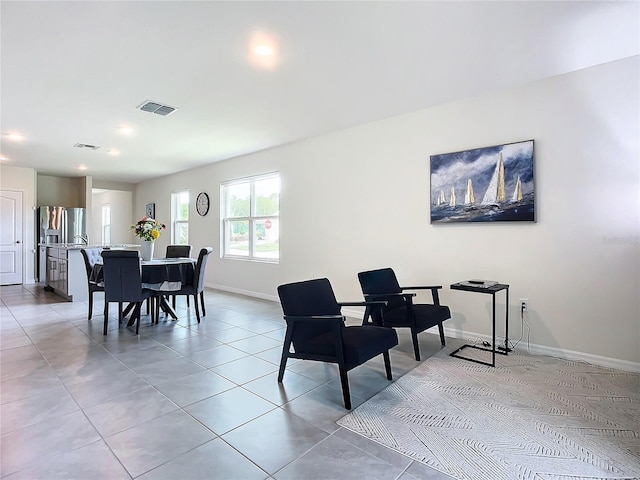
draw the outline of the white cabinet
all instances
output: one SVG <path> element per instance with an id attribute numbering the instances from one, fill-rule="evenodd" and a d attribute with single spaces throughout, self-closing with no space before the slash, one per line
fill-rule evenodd
<path id="1" fill-rule="evenodd" d="M 80 249 L 70 249 L 67 253 L 67 281 L 68 295 L 72 296 L 72 301 L 84 301 L 88 300 L 88 282 L 86 270 L 83 257 Z"/>
<path id="2" fill-rule="evenodd" d="M 47 268 L 48 270 L 47 261 L 47 247 L 43 245 L 39 245 L 38 266 L 38 281 L 46 284 L 47 278 Z"/>
<path id="3" fill-rule="evenodd" d="M 47 247 L 46 266 L 46 287 L 64 298 L 71 301 L 83 301 L 88 300 L 88 292 L 86 271 L 84 265 L 84 261 L 80 249 L 70 249 L 58 247 Z"/>
<path id="4" fill-rule="evenodd" d="M 56 247 L 47 247 L 47 274 L 46 283 L 49 288 L 61 294 L 61 266 L 60 249 Z M 66 262 L 66 251 L 65 251 L 63 260 Z M 66 293 L 66 285 L 65 287 L 65 295 Z"/>

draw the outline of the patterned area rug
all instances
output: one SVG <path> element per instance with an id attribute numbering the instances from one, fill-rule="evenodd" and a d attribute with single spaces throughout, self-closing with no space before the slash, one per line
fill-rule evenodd
<path id="1" fill-rule="evenodd" d="M 338 424 L 368 438 L 378 442 L 457 479 L 492 480 L 534 479 L 539 480 L 615 479 L 640 479 L 640 375 L 549 357 L 512 353 L 508 356 L 498 355 L 496 369 L 448 356 L 448 351 L 442 350 L 340 420 Z"/>

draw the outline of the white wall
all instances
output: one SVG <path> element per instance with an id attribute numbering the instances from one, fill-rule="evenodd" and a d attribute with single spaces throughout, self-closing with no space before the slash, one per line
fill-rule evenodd
<path id="1" fill-rule="evenodd" d="M 90 236 L 90 244 L 102 244 L 102 206 L 108 203 L 111 207 L 111 239 L 110 244 L 114 245 L 121 244 L 130 244 L 135 242 L 130 227 L 132 223 L 131 214 L 133 207 L 133 192 L 129 191 L 110 190 L 92 195 L 92 209 L 91 216 L 92 220 Z"/>
<path id="2" fill-rule="evenodd" d="M 529 298 L 530 341 L 541 350 L 589 359 L 597 363 L 640 369 L 640 293 L 639 108 L 639 57 L 633 57 L 490 95 L 462 100 L 311 139 L 139 184 L 133 210 L 141 218 L 145 203 L 155 201 L 158 220 L 169 222 L 170 192 L 189 187 L 193 200 L 199 191 L 208 191 L 214 204 L 208 216 L 201 218 L 191 208 L 190 235 L 194 250 L 209 244 L 219 252 L 219 184 L 224 180 L 278 170 L 281 175 L 281 262 L 277 265 L 210 258 L 206 279 L 209 285 L 275 300 L 277 284 L 325 275 L 331 280 L 339 300 L 361 300 L 357 271 L 392 265 L 402 284 L 442 284 L 441 301 L 451 307 L 454 318 L 447 322 L 448 333 L 461 337 L 490 334 L 490 296 L 451 291 L 448 284 L 474 277 L 494 279 L 511 285 L 511 338 L 520 338 L 521 328 L 517 305 L 520 297 Z M 534 138 L 537 223 L 514 224 L 429 225 L 429 155 Z M 156 248 L 168 243 L 168 233 Z"/>
<path id="3" fill-rule="evenodd" d="M 85 177 L 64 177 L 44 175 L 37 175 L 37 206 L 50 206 L 55 205 L 57 206 L 87 208 L 86 187 L 87 181 Z"/>
<path id="4" fill-rule="evenodd" d="M 35 283 L 35 260 L 36 256 L 35 209 L 36 202 L 35 197 L 36 173 L 34 169 L 30 168 L 14 167 L 6 165 L 0 165 L 0 189 L 20 191 L 23 193 L 23 243 L 24 247 L 23 254 L 23 281 L 28 284 Z"/>

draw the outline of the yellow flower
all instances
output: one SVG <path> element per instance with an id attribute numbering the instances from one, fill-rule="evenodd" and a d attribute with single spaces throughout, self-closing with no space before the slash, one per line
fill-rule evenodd
<path id="1" fill-rule="evenodd" d="M 154 219 L 145 216 L 139 221 L 135 224 L 130 227 L 134 234 L 144 240 L 149 241 L 154 241 L 158 239 L 161 234 L 161 230 L 165 229 L 166 225 Z"/>

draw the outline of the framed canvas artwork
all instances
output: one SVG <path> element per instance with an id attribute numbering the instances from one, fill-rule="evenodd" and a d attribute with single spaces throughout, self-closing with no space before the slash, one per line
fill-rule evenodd
<path id="1" fill-rule="evenodd" d="M 459 222 L 507 222 L 516 221 L 535 222 L 535 198 L 533 161 L 534 140 L 518 142 L 444 154 L 432 155 L 430 159 L 430 207 L 432 224 Z"/>
<path id="2" fill-rule="evenodd" d="M 155 219 L 155 203 L 148 203 L 150 204 L 146 204 L 146 213 L 145 213 L 147 217 Z"/>

